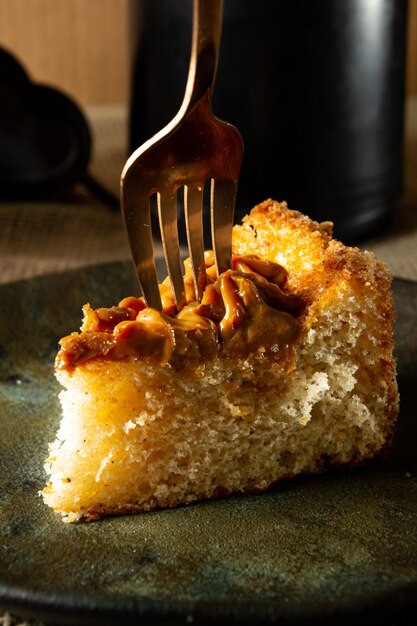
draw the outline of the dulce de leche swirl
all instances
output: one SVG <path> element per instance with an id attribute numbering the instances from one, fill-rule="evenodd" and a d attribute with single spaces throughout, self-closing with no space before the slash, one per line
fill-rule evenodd
<path id="1" fill-rule="evenodd" d="M 73 333 L 60 341 L 61 348 L 56 359 L 56 368 L 71 370 L 81 363 L 99 357 L 117 360 L 129 357 L 135 357 L 180 367 L 196 359 L 210 359 L 223 355 L 231 357 L 246 357 L 257 352 L 276 357 L 293 345 L 299 333 L 297 317 L 304 305 L 298 296 L 284 292 L 287 275 L 286 270 L 278 264 L 261 260 L 254 256 L 237 256 L 233 258 L 232 268 L 217 276 L 212 252 L 206 252 L 207 283 L 200 303 L 196 301 L 190 260 L 185 261 L 185 278 L 186 304 L 178 313 L 168 278 L 160 286 L 163 312 L 147 307 L 143 298 L 129 297 L 122 300 L 117 307 L 93 309 L 88 304 L 83 307 L 84 318 L 80 333 Z"/>

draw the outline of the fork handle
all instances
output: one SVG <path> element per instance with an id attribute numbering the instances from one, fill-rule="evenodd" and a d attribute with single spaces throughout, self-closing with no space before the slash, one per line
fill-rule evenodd
<path id="1" fill-rule="evenodd" d="M 189 70 L 184 99 L 181 109 L 182 114 L 186 114 L 208 91 L 212 92 L 218 63 L 222 24 L 223 12 L 223 0 L 193 0 L 193 15 L 192 46 Z"/>

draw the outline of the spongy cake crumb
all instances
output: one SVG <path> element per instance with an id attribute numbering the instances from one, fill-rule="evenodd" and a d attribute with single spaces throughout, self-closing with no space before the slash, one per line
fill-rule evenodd
<path id="1" fill-rule="evenodd" d="M 292 369 L 284 368 L 280 360 L 254 353 L 243 359 L 219 358 L 203 363 L 197 368 L 176 372 L 168 365 L 152 364 L 132 358 L 114 362 L 98 358 L 77 367 L 74 372 L 56 372 L 64 388 L 60 395 L 63 411 L 62 422 L 46 466 L 51 479 L 43 493 L 45 501 L 69 521 L 94 518 L 109 514 L 144 511 L 237 492 L 261 491 L 278 480 L 301 473 L 318 472 L 329 466 L 354 466 L 377 454 L 389 442 L 398 410 L 398 399 L 392 338 L 393 312 L 390 275 L 385 265 L 369 253 L 346 247 L 331 238 L 331 224 L 318 224 L 278 203 L 269 200 L 257 206 L 234 232 L 234 253 L 251 254 L 280 263 L 288 270 L 288 287 L 308 303 L 301 319 L 302 331 L 296 347 L 296 358 Z"/>

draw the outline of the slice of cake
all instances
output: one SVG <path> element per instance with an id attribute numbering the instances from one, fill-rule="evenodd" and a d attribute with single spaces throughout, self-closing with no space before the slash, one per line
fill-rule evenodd
<path id="1" fill-rule="evenodd" d="M 187 305 L 177 314 L 167 281 L 160 286 L 164 308 L 162 313 L 146 307 L 142 298 L 128 297 L 117 306 L 94 310 L 86 304 L 81 332 L 63 338 L 56 362 L 56 374 L 64 389 L 60 395 L 64 415 L 45 467 L 51 479 L 43 491 L 45 502 L 63 515 L 65 521 L 90 520 L 106 515 L 146 511 L 239 492 L 263 491 L 276 481 L 302 473 L 319 472 L 330 466 L 355 466 L 379 453 L 389 442 L 399 408 L 393 356 L 393 310 L 390 272 L 373 254 L 348 247 L 331 238 L 331 223 L 319 224 L 270 199 L 255 208 L 234 231 L 232 268 L 217 278 L 211 253 L 206 254 L 207 284 L 201 304 L 196 302 L 190 268 L 186 263 Z"/>

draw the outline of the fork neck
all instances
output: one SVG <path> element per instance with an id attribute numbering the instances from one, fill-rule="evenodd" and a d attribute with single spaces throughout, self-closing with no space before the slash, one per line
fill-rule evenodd
<path id="1" fill-rule="evenodd" d="M 223 13 L 223 0 L 193 0 L 193 22 L 191 58 L 185 94 L 180 113 L 184 115 L 190 111 L 195 105 L 208 91 L 212 92 L 218 63 Z"/>

